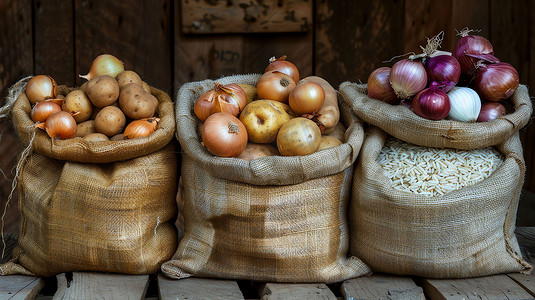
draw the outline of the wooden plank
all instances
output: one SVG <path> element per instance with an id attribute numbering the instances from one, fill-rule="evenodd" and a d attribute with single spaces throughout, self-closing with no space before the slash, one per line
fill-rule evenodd
<path id="1" fill-rule="evenodd" d="M 0 299 L 11 299 L 15 300 L 30 299 L 34 299 L 44 286 L 44 280 L 38 277 L 18 275 L 12 275 L 8 276 L 4 276 L 0 277 Z"/>
<path id="2" fill-rule="evenodd" d="M 533 265 L 535 264 L 535 227 L 516 227 L 515 233 L 521 249 L 522 255 L 525 259 Z M 534 297 L 535 297 L 535 273 L 533 272 L 529 276 L 517 273 L 506 274 L 520 285 Z"/>
<path id="3" fill-rule="evenodd" d="M 451 51 L 452 47 L 452 22 L 451 18 L 452 12 L 452 0 L 437 1 L 429 0 L 422 1 L 420 0 L 406 0 L 405 7 L 405 46 L 404 44 L 405 53 L 412 52 L 417 54 L 422 53 L 420 46 L 425 47 L 427 43 L 427 38 L 431 38 L 441 32 L 444 32 L 444 38 L 440 50 L 447 51 Z"/>
<path id="4" fill-rule="evenodd" d="M 473 0 L 469 1 L 461 0 L 452 0 L 452 28 L 460 32 L 463 28 L 467 28 L 475 30 L 479 30 L 479 35 L 489 38 L 490 34 L 489 26 L 490 20 L 490 9 L 488 0 Z M 460 38 L 456 36 L 453 39 L 454 44 Z"/>
<path id="5" fill-rule="evenodd" d="M 522 190 L 519 202 L 517 217 L 516 226 L 519 227 L 535 226 L 535 193 L 532 192 L 526 189 L 527 187 Z M 535 129 L 535 126 L 532 128 Z"/>
<path id="6" fill-rule="evenodd" d="M 298 284 L 274 283 L 267 283 L 264 288 L 262 294 L 262 299 L 265 300 L 307 299 L 321 299 L 326 300 L 330 299 L 335 300 L 337 299 L 333 292 L 326 285 L 322 283 Z"/>
<path id="7" fill-rule="evenodd" d="M 416 284 L 411 278 L 402 276 L 395 276 L 383 274 L 376 274 L 369 276 L 356 278 L 349 280 L 343 282 L 341 289 L 342 293 L 346 299 L 426 299 L 422 288 L 416 285 Z"/>
<path id="8" fill-rule="evenodd" d="M 535 127 L 531 121 L 531 125 L 521 131 L 521 137 L 523 141 L 524 153 L 526 153 L 526 164 L 527 168 L 526 172 L 525 189 L 535 192 L 535 161 L 533 153 L 535 152 Z M 534 20 L 535 12 L 535 4 L 533 1 L 529 1 L 527 6 L 524 9 L 528 11 L 528 15 L 530 19 L 527 26 L 529 41 L 529 50 L 528 57 L 520 58 L 529 63 L 529 70 L 528 87 L 530 87 L 530 94 L 531 96 L 535 95 L 535 24 Z M 531 217 L 535 220 L 535 215 Z"/>
<path id="9" fill-rule="evenodd" d="M 144 81 L 156 87 L 169 92 L 172 85 L 171 40 L 171 15 L 170 0 L 140 1 L 129 0 L 125 1 L 98 1 L 76 0 L 74 4 L 75 16 L 75 30 L 76 34 L 75 45 L 76 74 L 86 74 L 89 70 L 92 62 L 99 54 L 106 53 L 113 54 L 124 62 L 125 69 L 132 70 L 138 73 Z M 82 83 L 83 79 L 78 79 L 78 84 Z"/>
<path id="10" fill-rule="evenodd" d="M 188 278 L 179 280 L 171 279 L 161 274 L 158 274 L 158 286 L 160 299 L 174 299 L 178 300 L 183 299 L 193 300 L 198 299 L 230 299 L 244 299 L 236 281 L 198 278 Z"/>
<path id="11" fill-rule="evenodd" d="M 73 86 L 76 81 L 77 74 L 75 74 L 74 48 L 73 1 L 67 1 L 55 0 L 49 1 L 35 0 L 33 4 L 34 10 L 34 30 L 35 47 L 34 51 L 35 59 L 35 74 L 46 74 L 52 76 L 58 84 Z"/>
<path id="12" fill-rule="evenodd" d="M 288 0 L 284 1 L 276 0 L 267 0 L 254 2 L 249 0 L 221 1 L 205 1 L 184 0 L 180 1 L 181 6 L 182 33 L 244 33 L 267 32 L 300 32 L 309 31 L 312 23 L 312 1 L 302 0 Z"/>
<path id="13" fill-rule="evenodd" d="M 404 53 L 404 9 L 405 1 L 374 1 L 358 0 L 356 1 L 316 1 L 317 8 L 315 25 L 316 31 L 314 48 L 315 74 L 327 79 L 336 89 L 343 81 L 366 82 L 369 75 L 374 69 L 383 66 L 392 66 L 382 62 Z"/>
<path id="14" fill-rule="evenodd" d="M 112 274 L 85 272 L 73 272 L 71 279 L 69 274 L 64 273 L 57 275 L 58 288 L 52 299 L 140 299 L 144 299 L 149 283 L 149 275 L 134 275 Z"/>
<path id="15" fill-rule="evenodd" d="M 7 89 L 20 79 L 33 73 L 32 14 L 32 6 L 31 1 L 0 1 L 0 45 L 0 106 L 3 105 L 4 99 L 7 94 Z M 0 210 L 3 214 L 7 198 L 11 191 L 11 185 L 14 175 L 12 171 L 16 165 L 19 143 L 10 121 L 0 120 L 0 164 Z M 8 208 L 4 222 L 5 225 L 4 232 L 9 233 L 16 233 L 18 229 L 17 191 L 15 191 Z"/>
<path id="16" fill-rule="evenodd" d="M 422 279 L 422 285 L 426 295 L 432 300 L 439 299 L 446 299 L 450 300 L 457 299 L 486 299 L 490 300 L 495 299 L 529 299 L 533 297 L 530 294 L 506 275 L 497 275 L 491 276 L 463 279 L 440 280 L 436 279 Z"/>

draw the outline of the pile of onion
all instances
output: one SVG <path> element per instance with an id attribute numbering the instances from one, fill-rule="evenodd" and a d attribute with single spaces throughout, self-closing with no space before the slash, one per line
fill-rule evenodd
<path id="1" fill-rule="evenodd" d="M 451 53 L 433 50 L 432 54 L 425 52 L 429 48 L 424 49 L 424 53 L 419 55 L 413 55 L 409 58 L 400 60 L 391 67 L 382 67 L 375 69 L 368 78 L 367 87 L 369 97 L 391 104 L 401 104 L 411 108 L 419 116 L 433 120 L 439 120 L 446 117 L 453 120 L 465 122 L 479 122 L 490 121 L 503 115 L 506 111 L 500 106 L 482 106 L 482 102 L 491 101 L 491 102 L 506 101 L 513 95 L 519 84 L 519 75 L 515 68 L 508 63 L 502 62 L 494 55 L 494 50 L 490 41 L 483 37 L 469 34 L 471 30 L 465 29 L 460 33 L 461 37 L 456 43 Z M 450 99 L 448 94 L 456 87 L 464 88 L 452 94 L 454 98 Z M 451 114 L 447 113 L 451 108 Z"/>

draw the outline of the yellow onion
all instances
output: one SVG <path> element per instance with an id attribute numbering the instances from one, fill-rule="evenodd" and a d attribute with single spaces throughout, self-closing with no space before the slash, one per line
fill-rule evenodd
<path id="1" fill-rule="evenodd" d="M 399 104 L 400 101 L 397 97 L 395 93 L 390 84 L 389 78 L 391 69 L 388 67 L 380 67 L 375 70 L 369 75 L 367 83 L 368 97 L 382 101 L 391 104 Z"/>
<path id="2" fill-rule="evenodd" d="M 75 111 L 71 116 L 71 113 L 63 111 L 59 111 L 54 113 L 50 115 L 44 123 L 37 123 L 34 127 L 45 130 L 49 136 L 53 139 L 57 138 L 62 140 L 72 138 L 76 136 L 77 125 L 73 115 L 77 115 Z"/>
<path id="3" fill-rule="evenodd" d="M 207 118 L 202 127 L 202 140 L 205 147 L 214 155 L 222 157 L 235 157 L 241 154 L 246 148 L 248 137 L 247 130 L 241 121 L 231 114 L 223 112 L 219 112 L 213 114 Z"/>
<path id="4" fill-rule="evenodd" d="M 90 69 L 89 73 L 85 75 L 79 75 L 80 77 L 85 79 L 89 81 L 93 78 L 103 75 L 108 75 L 114 78 L 120 73 L 124 71 L 124 63 L 114 56 L 109 54 L 102 54 L 97 57 L 93 62 Z"/>
<path id="5" fill-rule="evenodd" d="M 39 102 L 35 104 L 31 111 L 31 119 L 35 122 L 45 122 L 49 116 L 56 112 L 58 112 L 62 110 L 60 106 L 53 102 L 49 101 L 42 101 L 44 102 Z"/>
<path id="6" fill-rule="evenodd" d="M 130 139 L 147 136 L 154 132 L 157 127 L 157 125 L 160 120 L 159 118 L 153 118 L 146 118 L 138 120 L 132 121 L 125 129 L 123 135 L 124 139 Z"/>
<path id="7" fill-rule="evenodd" d="M 247 104 L 247 98 L 245 92 L 239 85 L 235 84 L 222 85 L 218 83 L 216 83 L 213 89 L 201 95 L 197 100 L 194 106 L 194 112 L 199 119 L 203 122 L 211 115 L 218 112 L 226 112 L 234 116 L 238 116 L 239 114 Z"/>
<path id="8" fill-rule="evenodd" d="M 312 114 L 318 111 L 322 106 L 324 102 L 325 98 L 325 93 L 321 85 L 317 83 L 313 82 L 304 82 L 299 84 L 290 92 L 289 99 L 289 104 L 293 111 L 299 115 L 308 114 Z"/>
<path id="9" fill-rule="evenodd" d="M 285 55 L 277 59 L 275 57 L 271 57 L 269 60 L 270 64 L 267 67 L 264 72 L 265 73 L 272 71 L 278 71 L 283 73 L 286 74 L 292 78 L 296 84 L 299 80 L 299 72 L 296 66 L 292 63 L 288 61 L 286 61 L 287 56 Z"/>
<path id="10" fill-rule="evenodd" d="M 38 102 L 41 102 L 45 100 L 50 99 L 56 98 L 57 94 L 58 94 L 56 81 L 51 77 L 47 75 L 37 75 L 29 80 L 26 86 L 26 95 L 32 105 Z"/>

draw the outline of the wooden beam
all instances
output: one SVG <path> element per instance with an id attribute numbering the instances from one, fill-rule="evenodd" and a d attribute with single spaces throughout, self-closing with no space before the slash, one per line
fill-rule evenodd
<path id="1" fill-rule="evenodd" d="M 72 279 L 65 273 L 57 275 L 58 287 L 53 299 L 119 299 L 144 299 L 149 283 L 149 275 L 143 275 L 106 274 L 102 273 L 82 272 L 72 272 Z"/>
<path id="2" fill-rule="evenodd" d="M 233 300 L 244 299 L 236 281 L 230 280 L 207 279 L 203 278 L 189 278 L 177 280 L 175 279 L 171 279 L 162 274 L 158 274 L 158 286 L 160 298 L 163 300 L 168 299 L 178 300 L 195 299 L 226 299 Z"/>
<path id="3" fill-rule="evenodd" d="M 425 298 L 422 288 L 417 286 L 415 282 L 409 277 L 388 275 L 384 274 L 374 274 L 374 275 L 356 278 L 349 280 L 343 282 L 341 289 L 343 294 L 346 299 L 420 299 L 424 300 Z"/>
<path id="4" fill-rule="evenodd" d="M 532 297 L 527 291 L 506 275 L 491 276 L 463 279 L 449 279 L 445 280 L 433 279 L 423 279 L 422 284 L 424 291 L 428 298 L 432 300 L 439 299 L 445 299 L 449 300 L 458 299 L 486 299 L 490 300 L 497 299 L 528 299 Z"/>
<path id="5" fill-rule="evenodd" d="M 267 283 L 264 288 L 262 292 L 262 299 L 269 300 L 303 299 L 310 299 L 335 300 L 337 299 L 333 292 L 326 285 L 322 283 L 298 284 L 274 283 Z"/>
<path id="6" fill-rule="evenodd" d="M 38 277 L 27 276 L 19 275 L 12 275 L 8 276 L 2 276 L 0 283 L 0 299 L 34 299 L 44 286 L 44 280 Z"/>

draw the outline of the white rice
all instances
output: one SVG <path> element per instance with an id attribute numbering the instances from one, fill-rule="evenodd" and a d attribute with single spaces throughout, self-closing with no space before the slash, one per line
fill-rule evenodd
<path id="1" fill-rule="evenodd" d="M 441 149 L 417 146 L 400 141 L 396 139 L 390 138 L 386 142 L 376 161 L 383 167 L 385 175 L 392 181 L 392 186 L 396 189 L 404 191 L 432 196 L 442 195 L 448 192 L 464 187 L 473 185 L 490 176 L 503 162 L 503 155 L 492 147 L 481 149 L 471 150 Z"/>

